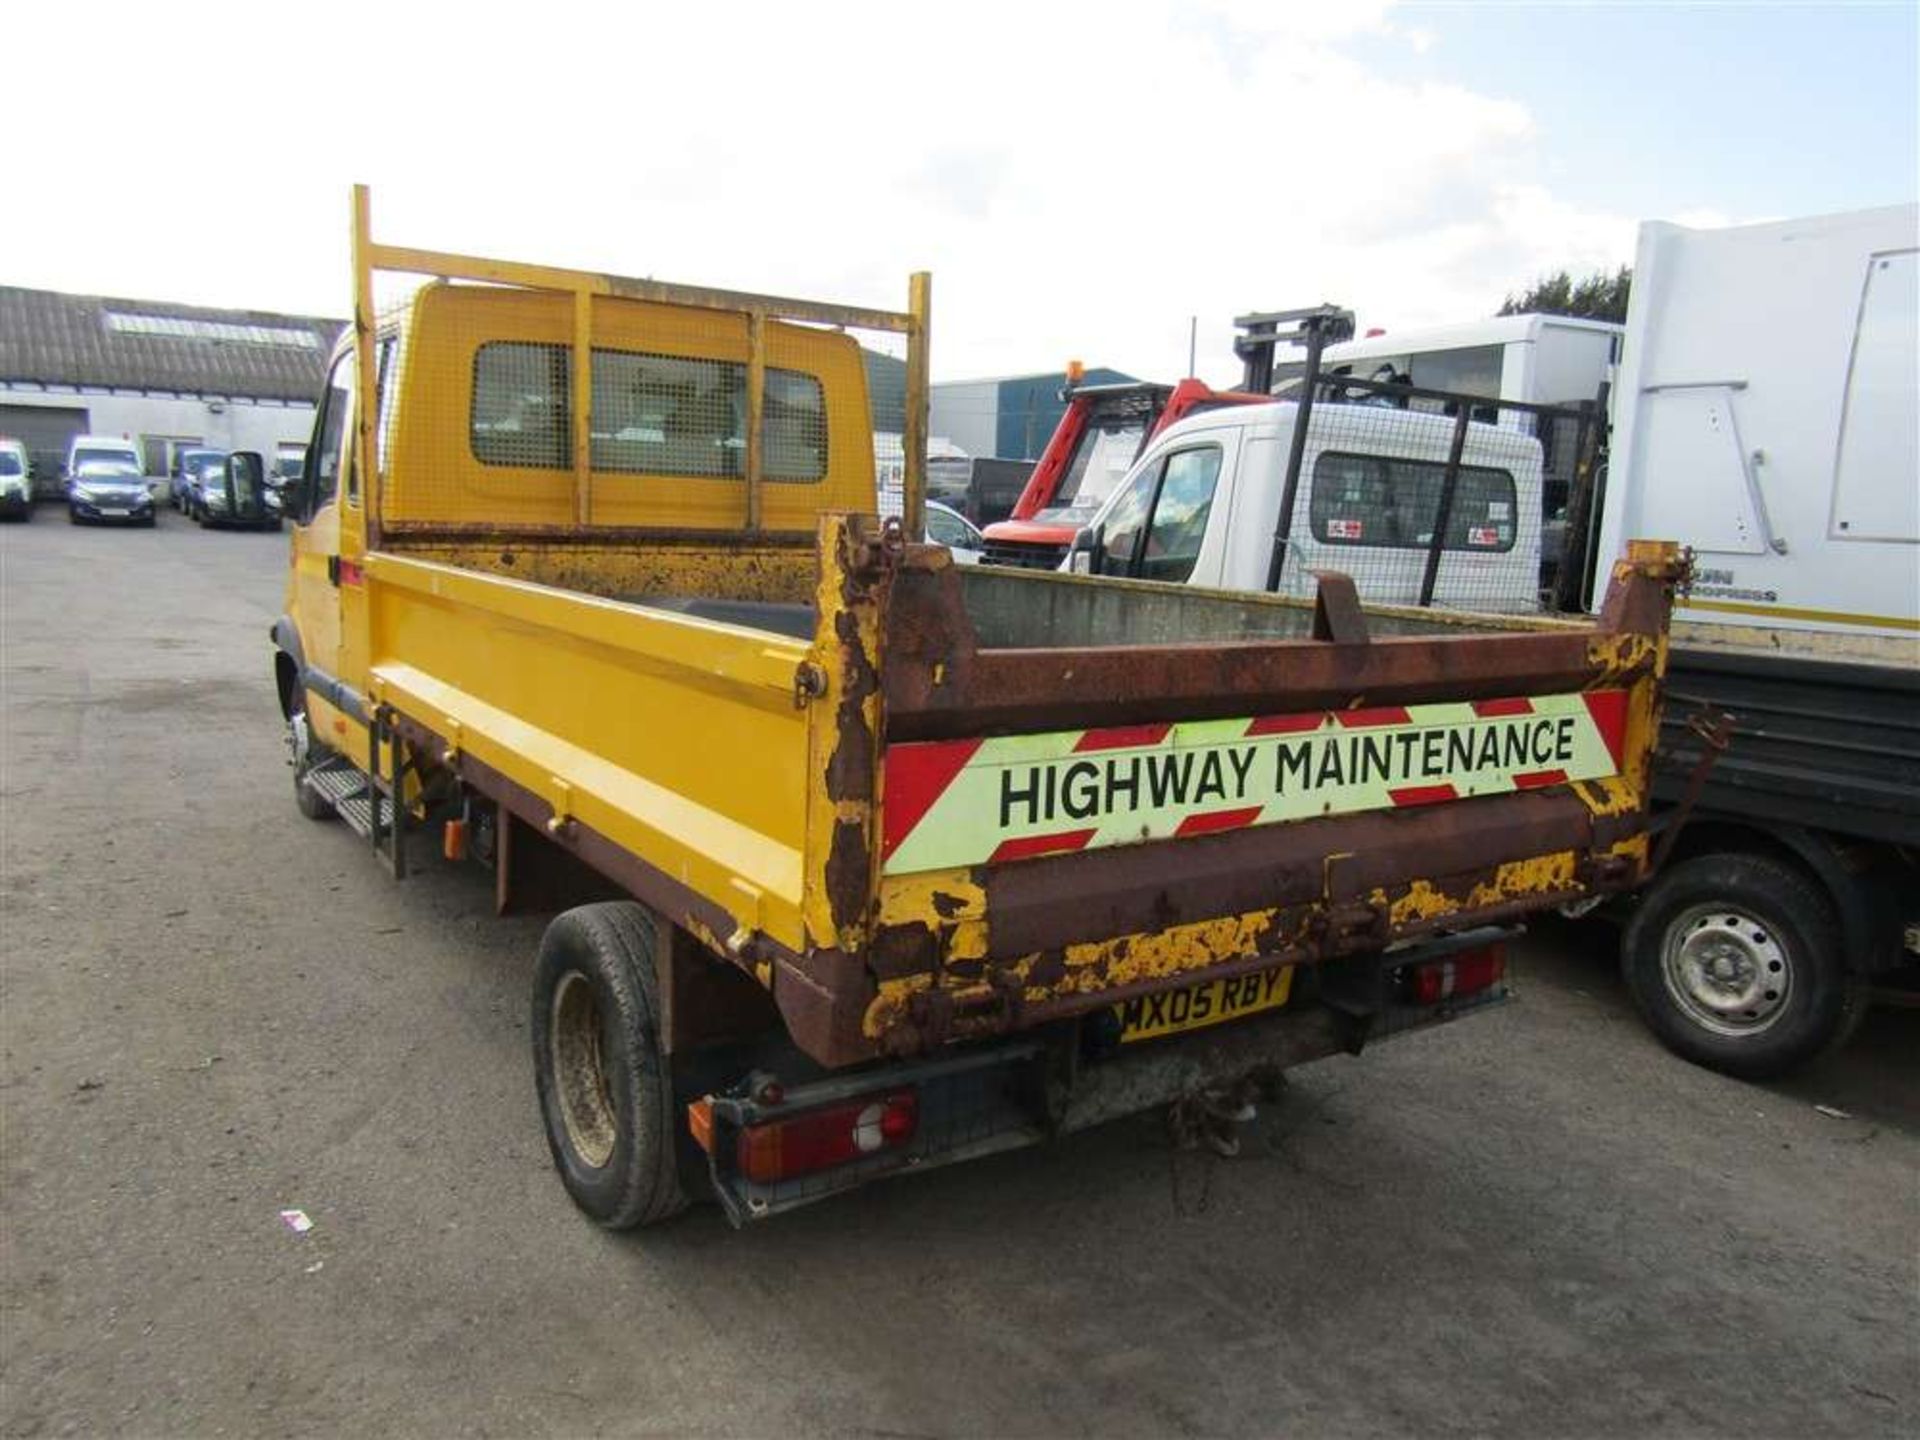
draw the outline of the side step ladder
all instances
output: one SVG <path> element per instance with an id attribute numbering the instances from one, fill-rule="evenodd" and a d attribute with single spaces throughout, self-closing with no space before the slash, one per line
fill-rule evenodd
<path id="1" fill-rule="evenodd" d="M 406 877 L 406 850 L 407 814 L 404 805 L 396 804 L 394 797 L 399 788 L 397 776 L 401 769 L 400 741 L 378 715 L 370 729 L 377 769 L 381 759 L 387 760 L 394 776 L 368 775 L 344 757 L 333 756 L 312 768 L 306 776 L 308 785 L 329 804 L 348 827 L 368 842 L 396 880 Z"/>

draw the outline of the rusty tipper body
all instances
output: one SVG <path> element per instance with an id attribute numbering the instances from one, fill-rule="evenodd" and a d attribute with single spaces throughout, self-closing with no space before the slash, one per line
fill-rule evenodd
<path id="1" fill-rule="evenodd" d="M 532 1029 L 541 1100 L 557 1168 L 581 1206 L 610 1226 L 658 1220 L 709 1187 L 736 1220 L 770 1214 L 875 1176 L 1008 1147 L 1470 1013 L 1504 995 L 1498 941 L 1527 913 L 1634 885 L 1647 867 L 1646 791 L 1676 554 L 1644 544 L 1618 564 L 1598 623 L 1531 622 L 1361 608 L 1341 576 L 1324 576 L 1316 603 L 951 564 L 947 551 L 914 543 L 924 436 L 928 286 L 917 278 L 904 313 L 855 310 L 395 249 L 371 242 L 360 196 L 355 335 L 338 356 L 292 511 L 294 570 L 274 656 L 302 810 L 349 821 L 398 874 L 426 835 L 493 868 L 500 905 L 559 908 L 535 967 Z M 833 326 L 891 331 L 907 338 L 907 515 L 877 519 L 865 369 L 852 338 Z M 372 303 L 377 268 L 437 276 L 384 318 Z"/>

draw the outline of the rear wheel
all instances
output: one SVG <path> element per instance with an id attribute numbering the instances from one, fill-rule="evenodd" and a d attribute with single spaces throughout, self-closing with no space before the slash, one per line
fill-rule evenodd
<path id="1" fill-rule="evenodd" d="M 655 954 L 664 939 L 661 920 L 634 902 L 607 902 L 578 907 L 558 915 L 543 937 L 533 977 L 530 1026 L 537 1091 L 550 1150 L 564 1186 L 580 1208 L 608 1229 L 626 1229 L 667 1219 L 687 1206 L 676 1163 L 678 1127 L 670 1064 L 660 1044 Z"/>
<path id="2" fill-rule="evenodd" d="M 1737 852 L 1694 857 L 1662 873 L 1646 891 L 1623 937 L 1623 969 L 1633 999 L 1652 1030 L 1671 1049 L 1689 1060 L 1740 1078 L 1759 1079 L 1780 1075 L 1841 1042 L 1857 1023 L 1865 1004 L 1865 983 L 1847 971 L 1838 921 L 1827 895 L 1800 870 L 1769 857 Z"/>

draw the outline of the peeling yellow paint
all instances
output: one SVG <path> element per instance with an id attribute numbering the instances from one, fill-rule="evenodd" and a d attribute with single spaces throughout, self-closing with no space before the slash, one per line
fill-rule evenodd
<path id="1" fill-rule="evenodd" d="M 1319 902 L 1287 908 L 1272 908 L 1066 947 L 1054 963 L 1037 953 L 995 963 L 999 986 L 985 979 L 944 974 L 937 981 L 958 1007 L 992 1001 L 1003 987 L 1016 986 L 1026 1002 L 1036 1004 L 1154 982 L 1178 982 L 1214 966 L 1260 954 L 1283 954 L 1290 942 L 1309 932 L 1326 905 Z M 1452 891 L 1422 878 L 1396 897 L 1378 888 L 1364 898 L 1367 904 L 1385 914 L 1393 931 L 1425 926 L 1531 897 L 1547 898 L 1578 894 L 1580 854 L 1561 850 L 1504 864 L 1464 891 Z M 882 981 L 864 1019 L 865 1034 L 876 1039 L 909 1016 L 912 997 L 933 988 L 937 977 L 924 973 Z M 893 903 L 898 914 L 922 916 L 919 905 L 939 887 L 911 890 L 903 884 Z M 1645 837 L 1637 836 L 1613 846 L 1608 852 L 1644 864 L 1648 846 Z M 954 940 L 980 941 L 972 959 L 984 954 L 984 925 L 969 921 L 953 927 Z M 962 871 L 946 875 L 948 885 Z M 956 944 L 947 953 L 958 959 Z"/>
<path id="2" fill-rule="evenodd" d="M 933 976 L 921 973 L 881 982 L 876 996 L 863 1015 L 862 1030 L 868 1039 L 877 1039 L 909 1017 L 912 997 L 933 987 Z M 984 992 L 987 987 L 976 987 Z"/>
<path id="3" fill-rule="evenodd" d="M 1389 923 L 1396 927 L 1447 919 L 1460 914 L 1530 897 L 1569 892 L 1578 888 L 1576 880 L 1578 857 L 1575 852 L 1561 851 L 1500 865 L 1489 879 L 1479 882 L 1463 895 L 1446 891 L 1425 880 L 1416 880 L 1402 896 L 1388 907 Z M 1376 904 L 1386 904 L 1387 896 L 1378 890 L 1373 897 Z"/>

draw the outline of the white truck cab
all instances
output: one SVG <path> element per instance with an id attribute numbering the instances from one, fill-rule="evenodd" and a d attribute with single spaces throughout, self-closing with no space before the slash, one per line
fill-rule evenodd
<path id="1" fill-rule="evenodd" d="M 1254 591 L 1266 588 L 1298 406 L 1282 401 L 1206 412 L 1172 425 L 1148 448 L 1083 531 L 1064 567 L 1084 573 Z M 1390 604 L 1417 604 L 1435 527 L 1455 422 L 1449 417 L 1361 405 L 1321 404 L 1311 412 L 1278 592 L 1311 596 L 1317 568 L 1348 572 L 1365 601 Z M 1470 424 L 1433 596 L 1436 606 L 1526 612 L 1536 610 L 1541 531 L 1542 453 L 1538 441 L 1516 430 Z"/>

